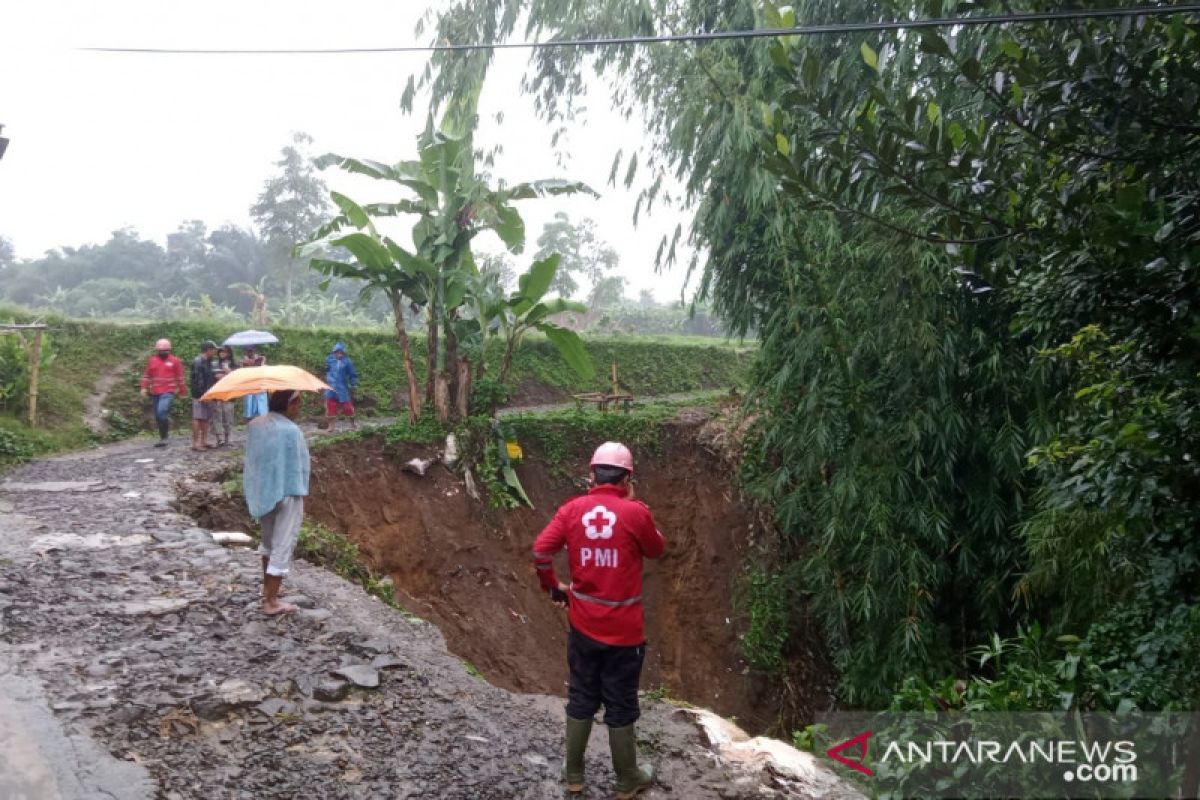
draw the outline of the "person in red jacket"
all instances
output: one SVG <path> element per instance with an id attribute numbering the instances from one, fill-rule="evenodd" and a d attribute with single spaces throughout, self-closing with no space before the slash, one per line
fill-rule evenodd
<path id="1" fill-rule="evenodd" d="M 591 461 L 592 487 L 587 494 L 565 502 L 535 541 L 533 556 L 539 580 L 556 604 L 567 607 L 570 626 L 568 641 L 569 680 L 564 775 L 569 793 L 584 790 L 584 756 L 596 712 L 603 704 L 619 798 L 629 798 L 653 783 L 653 770 L 637 763 L 635 722 L 639 718 L 638 689 L 645 651 L 642 593 L 643 559 L 660 557 L 666 544 L 647 505 L 634 498 L 632 483 L 633 461 L 631 452 L 621 443 L 606 442 L 597 449 Z M 563 548 L 567 550 L 571 584 L 560 583 L 552 559 Z"/>
<path id="2" fill-rule="evenodd" d="M 177 395 L 182 394 L 187 390 L 184 382 L 182 362 L 171 353 L 171 342 L 164 338 L 158 340 L 155 345 L 156 353 L 149 358 L 141 382 L 141 393 L 143 397 L 150 394 L 161 440 L 154 446 L 165 447 L 169 436 L 169 412 L 171 404 Z"/>

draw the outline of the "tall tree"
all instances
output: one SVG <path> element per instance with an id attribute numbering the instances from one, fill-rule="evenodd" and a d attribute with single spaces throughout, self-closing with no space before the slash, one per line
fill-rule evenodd
<path id="1" fill-rule="evenodd" d="M 166 285 L 168 291 L 186 293 L 190 290 L 204 285 L 209 253 L 208 231 L 204 222 L 199 220 L 189 220 L 180 224 L 176 231 L 167 235 L 166 258 Z M 211 289 L 220 287 L 205 287 L 211 295 Z M 202 288 L 200 293 L 205 293 Z"/>
<path id="2" fill-rule="evenodd" d="M 208 256 L 208 233 L 206 224 L 200 220 L 189 220 L 180 224 L 176 231 L 167 235 L 167 263 L 171 266 L 186 270 L 202 266 Z"/>
<path id="3" fill-rule="evenodd" d="M 601 279 L 595 283 L 589 292 L 588 299 L 588 304 L 594 311 L 603 311 L 621 304 L 625 298 L 625 291 L 626 279 L 620 276 L 610 276 Z"/>
<path id="4" fill-rule="evenodd" d="M 506 255 L 486 254 L 478 259 L 478 268 L 481 275 L 494 276 L 496 284 L 502 291 L 510 291 L 516 287 L 517 279 L 517 273 L 510 259 Z"/>
<path id="5" fill-rule="evenodd" d="M 572 298 L 580 288 L 579 277 L 587 280 L 590 285 L 595 286 L 619 263 L 619 257 L 615 250 L 597 237 L 593 220 L 586 218 L 574 224 L 565 212 L 557 212 L 552 221 L 545 224 L 537 240 L 538 249 L 535 258 L 542 259 L 554 253 L 560 254 L 561 262 L 551 289 L 564 298 Z"/>
<path id="6" fill-rule="evenodd" d="M 15 249 L 12 241 L 8 238 L 0 235 L 0 271 L 15 263 L 16 259 Z"/>
<path id="7" fill-rule="evenodd" d="M 260 234 L 270 248 L 273 268 L 281 275 L 285 305 L 291 304 L 298 273 L 304 262 L 295 255 L 296 248 L 329 220 L 331 210 L 328 201 L 328 190 L 316 171 L 307 151 L 313 140 L 307 134 L 296 132 L 291 144 L 282 148 L 280 159 L 274 163 L 279 172 L 265 182 L 263 189 L 250 211 Z"/>
<path id="8" fill-rule="evenodd" d="M 207 253 L 202 278 L 215 299 L 236 304 L 247 311 L 251 310 L 250 303 L 254 301 L 241 294 L 241 290 L 229 288 L 236 284 L 246 284 L 265 289 L 262 284 L 268 269 L 268 254 L 266 245 L 250 230 L 227 224 L 211 232 L 207 241 Z"/>

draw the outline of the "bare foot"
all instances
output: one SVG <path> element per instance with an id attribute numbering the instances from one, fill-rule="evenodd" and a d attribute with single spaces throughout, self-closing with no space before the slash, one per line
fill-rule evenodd
<path id="1" fill-rule="evenodd" d="M 276 601 L 272 603 L 263 602 L 262 610 L 263 613 L 268 616 L 275 616 L 290 613 L 297 611 L 299 607 L 294 604 Z"/>

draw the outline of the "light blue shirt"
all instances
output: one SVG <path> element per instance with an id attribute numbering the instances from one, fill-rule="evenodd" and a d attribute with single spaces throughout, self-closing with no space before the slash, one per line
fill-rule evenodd
<path id="1" fill-rule="evenodd" d="M 252 420 L 248 425 L 243 484 L 249 512 L 256 520 L 271 512 L 282 499 L 289 496 L 307 496 L 309 487 L 310 459 L 304 435 L 298 426 L 284 415 L 273 412 Z"/>

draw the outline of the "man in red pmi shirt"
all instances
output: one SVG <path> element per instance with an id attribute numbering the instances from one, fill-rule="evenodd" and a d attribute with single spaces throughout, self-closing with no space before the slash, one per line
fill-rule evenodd
<path id="1" fill-rule="evenodd" d="M 666 545 L 647 506 L 634 498 L 632 485 L 633 461 L 630 451 L 623 444 L 608 442 L 598 447 L 591 461 L 592 487 L 588 493 L 566 502 L 536 540 L 533 550 L 539 581 L 559 606 L 567 605 L 570 628 L 568 643 L 569 684 L 567 714 L 565 778 L 569 792 L 582 792 L 584 779 L 584 756 L 596 711 L 603 704 L 619 798 L 630 798 L 653 782 L 653 770 L 637 763 L 635 724 L 640 715 L 637 693 L 645 651 L 642 597 L 643 558 L 658 558 Z M 565 547 L 568 553 L 571 585 L 560 583 L 554 570 L 553 557 Z"/>

